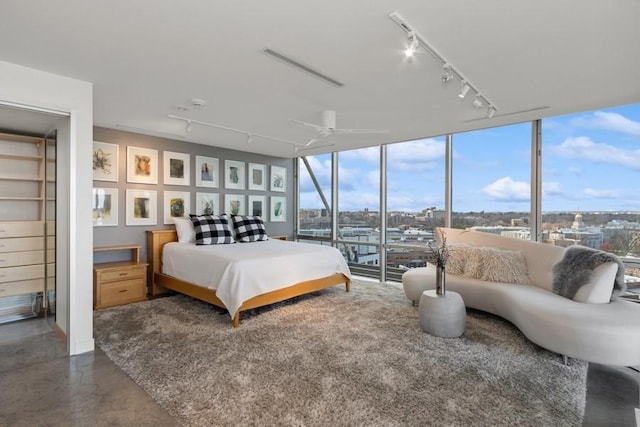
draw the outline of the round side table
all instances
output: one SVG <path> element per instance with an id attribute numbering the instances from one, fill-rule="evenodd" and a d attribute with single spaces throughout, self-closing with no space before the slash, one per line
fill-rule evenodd
<path id="1" fill-rule="evenodd" d="M 435 336 L 447 338 L 453 338 L 461 336 L 464 333 L 466 325 L 466 310 L 463 299 L 458 293 L 450 291 L 446 291 L 444 295 L 438 295 L 435 290 L 427 290 L 422 293 L 419 304 L 419 315 L 420 325 L 423 331 Z"/>

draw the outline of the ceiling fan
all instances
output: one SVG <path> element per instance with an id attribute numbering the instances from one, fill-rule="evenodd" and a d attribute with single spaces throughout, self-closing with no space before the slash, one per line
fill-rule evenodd
<path id="1" fill-rule="evenodd" d="M 376 129 L 342 129 L 336 128 L 336 112 L 333 110 L 326 110 L 322 112 L 322 125 L 291 119 L 290 120 L 296 123 L 313 128 L 318 133 L 306 143 L 302 146 L 307 147 L 331 135 L 352 134 L 375 134 L 388 133 L 388 130 Z"/>

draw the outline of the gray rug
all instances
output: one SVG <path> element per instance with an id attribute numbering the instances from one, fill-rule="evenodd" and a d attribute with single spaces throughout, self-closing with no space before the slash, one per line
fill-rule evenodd
<path id="1" fill-rule="evenodd" d="M 499 425 L 580 426 L 585 404 L 587 363 L 574 360 L 566 367 L 560 357 L 531 343 L 511 324 L 494 316 L 469 310 L 466 333 L 459 339 L 436 338 L 424 333 L 419 327 L 418 309 L 411 306 L 400 287 L 354 280 L 350 294 L 341 286 L 242 315 L 240 328 L 232 328 L 228 314 L 216 308 L 184 296 L 176 296 L 95 311 L 95 336 L 100 348 L 137 383 L 182 424 L 190 426 L 282 425 L 293 426 L 385 426 L 408 425 L 494 426 Z"/>

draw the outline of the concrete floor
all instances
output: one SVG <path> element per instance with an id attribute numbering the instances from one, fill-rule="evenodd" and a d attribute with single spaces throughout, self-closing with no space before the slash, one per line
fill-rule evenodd
<path id="1" fill-rule="evenodd" d="M 47 321 L 42 319 L 32 319 L 0 325 L 0 426 L 151 426 L 158 427 L 179 425 L 139 387 L 98 349 L 91 353 L 68 357 L 63 344 Z M 640 374 L 632 369 L 590 364 L 588 376 L 588 386 L 584 426 L 636 426 L 635 410 L 640 400 L 639 390 Z"/>

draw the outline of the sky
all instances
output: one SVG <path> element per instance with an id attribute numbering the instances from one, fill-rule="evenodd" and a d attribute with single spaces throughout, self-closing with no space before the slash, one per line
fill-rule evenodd
<path id="1" fill-rule="evenodd" d="M 640 211 L 640 104 L 542 119 L 542 173 L 542 212 L 615 211 Z M 458 212 L 508 212 L 530 212 L 530 151 L 531 123 L 513 125 L 457 134 L 453 134 L 453 211 Z M 388 145 L 387 211 L 419 212 L 428 207 L 444 208 L 444 177 L 445 137 L 438 137 Z M 379 146 L 339 153 L 339 211 L 379 210 Z M 326 196 L 330 202 L 331 155 L 307 157 Z M 300 208 L 322 208 L 322 204 L 308 175 L 301 172 Z"/>

